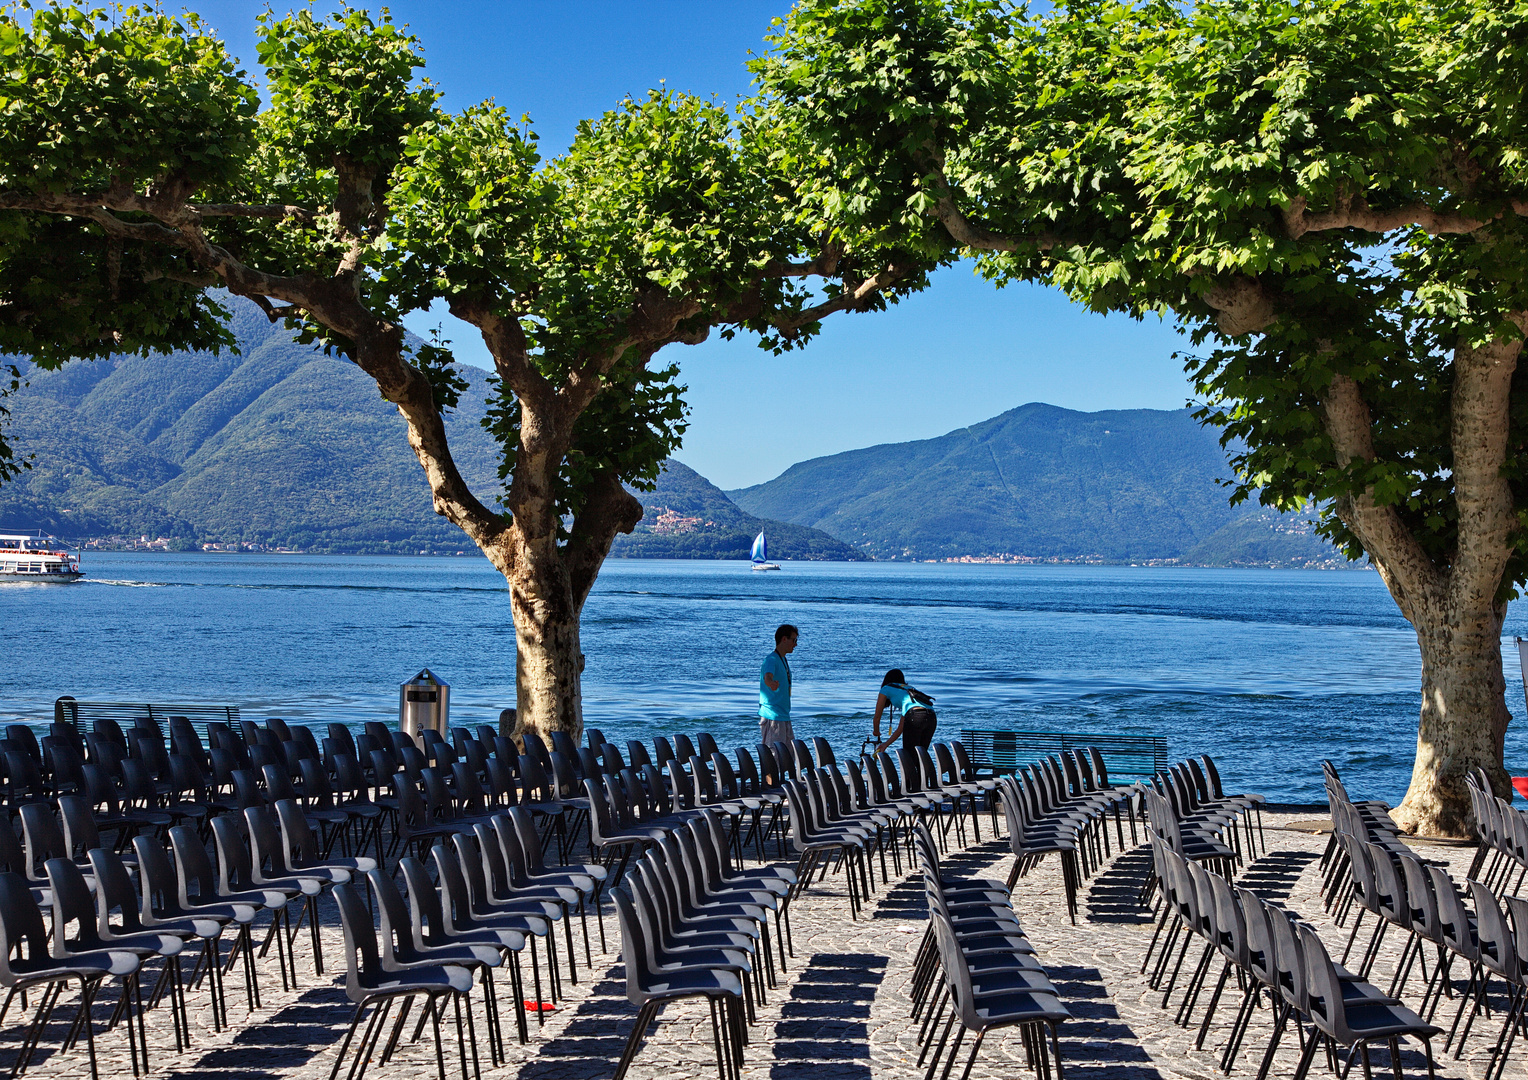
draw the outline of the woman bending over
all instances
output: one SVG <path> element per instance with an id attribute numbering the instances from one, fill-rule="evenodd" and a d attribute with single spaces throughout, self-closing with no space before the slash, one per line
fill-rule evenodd
<path id="1" fill-rule="evenodd" d="M 899 669 L 891 669 L 885 675 L 877 697 L 873 725 L 874 737 L 877 742 L 876 753 L 881 752 L 895 742 L 900 734 L 905 748 L 929 747 L 937 722 L 937 717 L 931 706 L 934 699 L 906 684 L 903 672 Z M 900 714 L 899 722 L 884 743 L 880 743 L 881 715 L 888 707 L 896 709 Z"/>

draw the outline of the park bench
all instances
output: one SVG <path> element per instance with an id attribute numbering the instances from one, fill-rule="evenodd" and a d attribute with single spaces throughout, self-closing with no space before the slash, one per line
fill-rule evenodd
<path id="1" fill-rule="evenodd" d="M 979 769 L 997 774 L 1007 774 L 1042 758 L 1068 750 L 1094 748 L 1100 752 L 1111 781 L 1120 778 L 1132 781 L 1153 776 L 1168 767 L 1167 742 L 1164 736 L 1140 734 L 1105 734 L 1097 732 L 1048 732 L 981 730 L 964 729 L 959 737 Z"/>
<path id="2" fill-rule="evenodd" d="M 54 706 L 54 722 L 70 724 L 82 732 L 90 731 L 97 719 L 110 719 L 125 727 L 141 719 L 152 719 L 163 729 L 171 716 L 186 717 L 201 736 L 205 737 L 207 722 L 224 722 L 237 729 L 240 718 L 240 707 L 196 704 L 163 704 L 79 701 L 69 695 L 56 699 Z"/>

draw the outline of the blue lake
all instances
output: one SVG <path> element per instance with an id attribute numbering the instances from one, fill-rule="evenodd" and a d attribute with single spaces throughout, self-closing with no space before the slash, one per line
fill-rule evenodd
<path id="1" fill-rule="evenodd" d="M 894 665 L 937 700 L 941 732 L 964 727 L 1159 733 L 1175 755 L 1210 752 L 1231 784 L 1284 800 L 1320 801 L 1319 760 L 1331 757 L 1356 793 L 1398 801 L 1410 776 L 1418 703 L 1419 658 L 1415 639 L 1375 573 L 975 565 L 787 563 L 781 573 L 752 574 L 743 563 L 613 560 L 607 563 L 584 616 L 586 719 L 618 739 L 710 729 L 726 747 L 756 742 L 757 671 L 781 621 L 801 626 L 801 645 L 792 657 L 797 734 L 825 734 L 842 750 L 854 752 L 867 734 L 880 675 Z M 0 719 L 46 722 L 56 699 L 237 703 L 247 718 L 280 716 L 301 722 L 395 720 L 399 684 L 427 664 L 451 685 L 453 723 L 489 723 L 513 700 L 514 640 L 503 579 L 481 558 L 87 554 L 87 580 L 70 586 L 0 584 L 0 619 L 10 660 L 0 671 Z M 1511 614 L 1504 641 L 1508 704 L 1517 719 L 1508 736 L 1508 768 L 1528 773 L 1522 682 L 1510 637 L 1528 633 L 1528 616 Z"/>

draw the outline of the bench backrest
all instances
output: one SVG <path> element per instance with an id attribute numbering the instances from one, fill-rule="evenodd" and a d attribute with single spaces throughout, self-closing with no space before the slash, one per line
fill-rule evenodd
<path id="1" fill-rule="evenodd" d="M 218 721 L 236 725 L 241 718 L 239 707 L 198 704 L 163 704 L 78 701 L 66 695 L 54 701 L 54 722 L 71 724 L 84 733 L 90 731 L 95 719 L 111 719 L 125 727 L 140 719 L 153 719 L 163 729 L 167 729 L 169 718 L 173 716 L 186 717 L 201 736 L 205 737 L 207 722 Z"/>
<path id="2" fill-rule="evenodd" d="M 965 729 L 959 736 L 978 767 L 992 769 L 998 773 L 1011 773 L 1021 766 L 1066 750 L 1096 747 L 1102 756 L 1111 781 L 1117 777 L 1151 777 L 1168 767 L 1167 742 L 1164 736 L 1137 734 L 1105 734 L 1097 732 L 1045 732 L 977 730 Z"/>

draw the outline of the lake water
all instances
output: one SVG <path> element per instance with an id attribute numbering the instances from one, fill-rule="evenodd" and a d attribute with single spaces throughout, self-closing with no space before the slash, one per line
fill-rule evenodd
<path id="1" fill-rule="evenodd" d="M 1418 706 L 1419 657 L 1415 640 L 1375 573 L 974 565 L 787 563 L 780 573 L 754 574 L 742 563 L 610 560 L 585 610 L 586 718 L 615 739 L 710 729 L 726 747 L 756 742 L 757 671 L 778 623 L 793 622 L 803 631 L 792 661 L 797 735 L 823 734 L 851 753 L 867 734 L 880 676 L 894 665 L 936 699 L 942 732 L 962 727 L 1158 733 L 1167 736 L 1171 754 L 1213 753 L 1229 785 L 1290 801 L 1321 801 L 1319 759 L 1332 758 L 1356 794 L 1397 801 L 1409 781 Z M 57 695 L 103 700 L 238 704 L 247 718 L 280 716 L 301 722 L 396 720 L 398 684 L 427 664 L 451 685 L 453 723 L 490 723 L 513 699 L 514 640 L 504 582 L 483 558 L 100 554 L 86 555 L 87 580 L 73 585 L 0 584 L 8 661 L 0 671 L 0 719 L 47 722 Z M 1508 735 L 1508 768 L 1528 773 L 1522 682 L 1510 636 L 1528 633 L 1528 617 L 1511 614 L 1504 639 L 1509 705 L 1518 719 Z"/>

